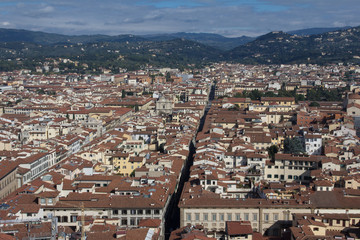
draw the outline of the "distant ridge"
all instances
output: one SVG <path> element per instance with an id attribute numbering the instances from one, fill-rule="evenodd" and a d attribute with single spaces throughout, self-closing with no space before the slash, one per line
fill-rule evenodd
<path id="1" fill-rule="evenodd" d="M 350 26 L 344 26 L 346 27 L 341 27 L 323 28 L 312 28 L 302 29 L 290 31 L 286 32 L 293 35 L 305 36 L 309 36 L 311 35 L 322 34 L 328 32 L 332 32 L 334 31 L 348 29 L 352 27 Z"/>
<path id="2" fill-rule="evenodd" d="M 232 50 L 227 53 L 226 58 L 234 61 L 252 64 L 270 64 L 293 63 L 318 63 L 320 64 L 336 62 L 359 62 L 360 54 L 360 26 L 351 28 L 307 36 L 292 35 L 281 31 L 279 32 L 272 32 L 259 37 L 255 40 Z"/>
<path id="3" fill-rule="evenodd" d="M 163 41 L 170 40 L 178 38 L 183 38 L 189 40 L 194 41 L 213 47 L 223 50 L 230 50 L 234 48 L 242 45 L 254 40 L 256 38 L 252 37 L 244 36 L 232 38 L 225 37 L 221 35 L 217 34 L 205 33 L 190 33 L 181 32 L 177 33 L 163 34 L 141 35 L 143 36 L 140 36 L 153 41 Z"/>
<path id="4" fill-rule="evenodd" d="M 129 34 L 120 35 L 116 36 L 100 35 L 101 34 L 95 35 L 81 35 L 75 36 L 58 34 L 52 33 L 48 33 L 37 31 L 22 30 L 12 29 L 8 29 L 0 28 L 0 42 L 22 42 L 40 44 L 47 44 L 52 45 L 50 44 L 69 43 L 80 43 L 103 42 L 109 42 L 140 41 L 146 40 L 141 37 Z"/>
<path id="5" fill-rule="evenodd" d="M 140 35 L 125 34 L 116 36 L 100 35 L 79 35 L 75 36 L 41 32 L 39 31 L 35 31 L 12 29 L 8 29 L 0 28 L 0 42 L 22 42 L 40 44 L 46 44 L 73 43 L 73 44 L 80 43 L 105 42 L 124 42 L 131 41 L 129 42 L 152 41 L 164 41 L 173 40 L 178 38 L 182 38 L 200 43 L 223 50 L 229 50 L 254 40 L 255 38 L 245 36 L 233 38 L 228 38 L 218 34 L 202 33 L 183 33 L 185 32 L 166 34 Z"/>
<path id="6" fill-rule="evenodd" d="M 185 68 L 189 66 L 203 66 L 212 62 L 225 61 L 237 62 L 247 64 L 278 64 L 311 63 L 324 64 L 342 62 L 351 62 L 360 63 L 360 26 L 318 34 L 302 36 L 289 34 L 281 31 L 273 32 L 260 36 L 251 42 L 248 37 L 228 38 L 216 34 L 196 33 L 181 33 L 137 36 L 133 35 L 120 35 L 116 36 L 94 35 L 69 36 L 65 35 L 23 30 L 5 29 L 0 29 L 0 71 L 6 71 L 16 68 L 33 66 L 33 59 L 42 61 L 48 58 L 65 57 L 97 68 L 101 66 L 115 70 L 120 68 L 135 69 L 144 66 L 163 66 Z M 223 50 L 235 45 L 239 45 L 229 50 Z M 240 38 L 246 38 L 242 44 Z"/>

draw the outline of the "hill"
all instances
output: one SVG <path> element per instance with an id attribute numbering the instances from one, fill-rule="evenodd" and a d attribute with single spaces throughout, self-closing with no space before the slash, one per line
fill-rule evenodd
<path id="1" fill-rule="evenodd" d="M 181 33 L 165 35 L 147 36 L 122 35 L 116 36 L 97 35 L 69 36 L 21 30 L 0 31 L 0 71 L 5 71 L 22 68 L 32 68 L 40 62 L 44 62 L 48 58 L 68 58 L 79 63 L 75 66 L 61 65 L 69 70 L 84 72 L 93 69 L 109 68 L 114 72 L 118 72 L 120 67 L 130 70 L 136 69 L 146 66 L 160 67 L 164 66 L 180 68 L 193 67 L 198 67 L 217 61 L 230 61 L 248 64 L 277 64 L 310 63 L 323 64 L 337 62 L 354 62 L 359 63 L 360 55 L 360 27 L 346 29 L 307 36 L 292 35 L 284 32 L 272 32 L 259 37 L 252 41 L 228 51 L 224 51 L 209 45 L 222 41 L 227 42 L 226 38 L 215 34 L 195 34 Z M 183 37 L 175 38 L 177 36 L 186 36 L 195 40 L 188 40 Z M 207 42 L 208 46 L 199 42 L 199 41 Z M 86 64 L 87 68 L 79 67 Z"/>
<path id="2" fill-rule="evenodd" d="M 102 67 L 112 69 L 113 72 L 117 72 L 119 68 L 125 68 L 130 70 L 137 69 L 144 65 L 159 66 L 164 66 L 182 68 L 192 65 L 200 66 L 205 63 L 213 61 L 218 61 L 222 51 L 199 43 L 183 39 L 174 39 L 174 40 L 154 42 L 152 41 L 121 41 L 90 43 L 79 43 L 75 44 L 69 43 L 46 45 L 31 43 L 10 42 L 0 43 L 0 71 L 7 71 L 13 68 L 32 67 L 34 63 L 43 61 L 47 58 L 68 58 L 74 61 L 87 64 L 90 69 L 98 69 Z M 15 60 L 17 61 L 8 61 L 9 59 Z"/>
<path id="3" fill-rule="evenodd" d="M 247 43 L 255 39 L 255 38 L 245 36 L 233 38 L 229 38 L 218 34 L 202 33 L 190 33 L 180 32 L 178 33 L 166 34 L 146 35 L 140 36 L 152 41 L 161 41 L 170 40 L 178 38 L 181 38 L 189 40 L 194 41 L 222 50 L 230 50 L 234 48 Z"/>
<path id="4" fill-rule="evenodd" d="M 323 28 L 312 28 L 302 29 L 286 32 L 293 35 L 306 36 L 312 35 L 321 34 L 334 31 L 342 30 L 351 28 L 351 26 L 344 26 L 346 27 L 341 27 Z"/>
<path id="5" fill-rule="evenodd" d="M 254 38 L 244 36 L 236 38 L 228 38 L 217 34 L 201 33 L 181 33 L 165 34 L 147 35 L 139 36 L 127 34 L 114 36 L 102 35 L 81 35 L 75 36 L 58 34 L 24 30 L 10 29 L 6 29 L 0 28 L 0 42 L 17 42 L 32 43 L 46 45 L 51 45 L 63 43 L 70 43 L 74 44 L 81 43 L 110 42 L 125 42 L 129 41 L 131 42 L 154 41 L 166 41 L 181 38 L 193 41 L 216 48 L 223 50 L 229 50 L 253 40 Z"/>
<path id="6" fill-rule="evenodd" d="M 343 30 L 308 36 L 302 36 L 292 35 L 282 32 L 273 32 L 259 37 L 255 40 L 242 46 L 236 48 L 230 51 L 225 54 L 226 58 L 234 61 L 253 64 L 259 63 L 264 64 L 297 63 L 317 63 L 321 64 L 335 62 L 359 62 L 358 57 L 360 54 L 360 27 L 356 27 Z"/>

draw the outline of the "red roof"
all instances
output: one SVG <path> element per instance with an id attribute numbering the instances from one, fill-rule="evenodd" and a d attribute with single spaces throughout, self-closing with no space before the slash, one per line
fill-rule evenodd
<path id="1" fill-rule="evenodd" d="M 226 222 L 226 227 L 228 236 L 229 235 L 239 235 L 252 234 L 253 232 L 251 225 L 252 224 L 248 221 L 228 221 L 230 222 Z"/>

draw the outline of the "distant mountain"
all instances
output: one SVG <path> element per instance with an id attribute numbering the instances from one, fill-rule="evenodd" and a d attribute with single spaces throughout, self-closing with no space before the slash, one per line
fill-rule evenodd
<path id="1" fill-rule="evenodd" d="M 34 31 L 11 29 L 6 29 L 0 28 L 0 42 L 20 42 L 40 44 L 47 44 L 72 43 L 74 44 L 79 43 L 104 42 L 121 42 L 132 41 L 130 42 L 139 41 L 145 41 L 145 39 L 138 36 L 132 35 L 120 35 L 116 36 L 98 35 L 82 35 L 74 36 L 42 32 L 38 31 Z"/>
<path id="2" fill-rule="evenodd" d="M 218 34 L 202 33 L 192 33 L 178 32 L 180 33 L 164 34 L 146 35 L 140 36 L 147 39 L 154 41 L 163 41 L 170 40 L 178 38 L 181 38 L 189 40 L 194 41 L 216 48 L 223 50 L 229 50 L 254 40 L 256 38 L 244 36 L 233 38 L 229 38 Z"/>
<path id="3" fill-rule="evenodd" d="M 352 28 L 308 36 L 302 36 L 292 35 L 282 32 L 272 32 L 259 37 L 255 40 L 232 50 L 225 54 L 226 58 L 235 61 L 254 64 L 259 63 L 265 64 L 296 63 L 317 63 L 342 62 L 353 61 L 357 62 L 360 55 L 360 27 Z"/>
<path id="4" fill-rule="evenodd" d="M 194 41 L 216 48 L 223 50 L 229 50 L 254 40 L 254 38 L 244 36 L 235 38 L 228 38 L 217 34 L 201 33 L 184 33 L 162 34 L 140 36 L 127 34 L 115 36 L 101 35 L 79 35 L 75 36 L 58 34 L 24 30 L 10 29 L 0 29 L 0 42 L 22 42 L 40 44 L 47 44 L 72 43 L 74 44 L 79 43 L 106 42 L 130 42 L 153 41 L 166 41 L 181 38 L 188 40 Z"/>
<path id="5" fill-rule="evenodd" d="M 306 36 L 312 35 L 321 34 L 328 32 L 332 32 L 334 31 L 348 29 L 352 27 L 350 26 L 344 26 L 346 27 L 342 27 L 324 28 L 312 28 L 296 30 L 287 32 L 288 33 L 293 35 Z"/>
<path id="6" fill-rule="evenodd" d="M 90 69 L 99 69 L 104 68 L 112 69 L 114 73 L 120 68 L 137 69 L 146 65 L 185 68 L 189 66 L 202 66 L 209 63 L 219 61 L 230 61 L 248 64 L 280 64 L 303 63 L 314 63 L 323 64 L 337 62 L 360 62 L 360 26 L 347 29 L 307 36 L 292 35 L 284 32 L 272 32 L 261 36 L 252 41 L 226 51 L 210 46 L 223 42 L 229 44 L 228 38 L 214 34 L 196 34 L 182 33 L 163 35 L 142 36 L 126 35 L 113 36 L 99 35 L 68 36 L 21 30 L 8 30 L 0 29 L 0 71 L 5 71 L 22 68 L 34 68 L 35 62 L 42 62 L 48 57 L 60 58 L 68 58 L 79 63 L 76 68 L 72 65 L 65 65 L 64 67 L 84 72 Z M 88 68 L 81 67 L 85 62 Z M 208 46 L 200 42 L 207 42 Z"/>
<path id="7" fill-rule="evenodd" d="M 190 65 L 200 66 L 209 62 L 219 61 L 222 51 L 200 43 L 184 39 L 176 39 L 165 41 L 124 41 L 120 38 L 118 39 L 122 41 L 81 43 L 76 44 L 70 43 L 49 44 L 45 45 L 26 42 L 0 42 L 0 71 L 7 71 L 14 69 L 32 67 L 34 63 L 34 60 L 43 61 L 47 58 L 68 58 L 89 65 L 89 69 L 97 69 L 104 67 L 111 69 L 115 72 L 120 68 L 125 68 L 131 70 L 137 69 L 141 66 L 148 65 L 161 67 L 164 66 L 180 68 L 184 68 Z M 9 62 L 8 59 L 20 59 L 16 60 L 22 64 L 17 66 L 15 61 Z M 82 72 L 82 68 L 76 68 Z"/>

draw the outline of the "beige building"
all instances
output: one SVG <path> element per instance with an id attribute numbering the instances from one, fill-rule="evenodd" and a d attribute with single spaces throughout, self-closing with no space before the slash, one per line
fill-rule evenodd
<path id="1" fill-rule="evenodd" d="M 265 167 L 264 172 L 264 179 L 271 181 L 285 181 L 289 182 L 296 181 L 305 182 L 311 180 L 310 171 L 318 168 L 322 158 L 327 158 L 322 156 L 296 156 L 288 154 L 276 154 L 275 161 L 273 162 L 268 162 Z"/>
<path id="2" fill-rule="evenodd" d="M 312 213 L 313 210 L 309 204 L 305 204 L 301 205 L 297 204 L 295 200 L 287 200 L 283 201 L 277 200 L 253 199 L 219 199 L 221 198 L 210 199 L 203 197 L 198 198 L 194 197 L 193 199 L 187 199 L 179 204 L 180 210 L 180 228 L 189 225 L 187 224 L 195 225 L 202 224 L 204 228 L 211 232 L 221 232 L 225 231 L 225 227 L 226 221 L 250 221 L 254 231 L 257 231 L 271 235 L 280 236 L 282 230 L 291 225 L 292 218 L 292 214 L 297 213 Z"/>
<path id="3" fill-rule="evenodd" d="M 11 193 L 16 190 L 17 187 L 16 180 L 17 164 L 14 162 L 5 160 L 0 162 L 0 199 L 2 199 L 7 196 Z"/>
<path id="4" fill-rule="evenodd" d="M 200 224 L 204 226 L 205 230 L 218 234 L 225 231 L 226 221 L 250 221 L 253 230 L 269 236 L 281 236 L 285 229 L 289 228 L 292 224 L 294 214 L 321 214 L 325 215 L 334 214 L 352 214 L 358 216 L 360 212 L 360 198 L 345 193 L 340 189 L 332 191 L 322 191 L 313 193 L 310 197 L 309 201 L 298 201 L 294 199 L 279 200 L 261 199 L 223 199 L 210 194 L 205 194 L 202 192 L 197 192 L 188 184 L 182 194 L 179 205 L 180 211 L 180 228 L 189 224 L 194 225 Z M 332 222 L 332 229 L 343 226 L 343 222 Z"/>

